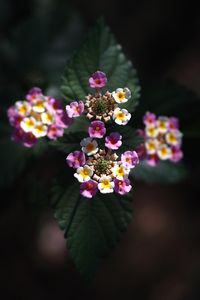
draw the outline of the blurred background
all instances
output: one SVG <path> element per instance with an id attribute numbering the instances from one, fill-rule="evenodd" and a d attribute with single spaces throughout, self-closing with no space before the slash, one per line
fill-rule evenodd
<path id="1" fill-rule="evenodd" d="M 167 99 L 170 103 L 170 113 L 180 118 L 181 127 L 185 135 L 184 141 L 185 163 L 190 173 L 184 181 L 170 186 L 158 184 L 150 185 L 137 180 L 134 185 L 135 195 L 133 204 L 134 216 L 127 232 L 113 253 L 103 264 L 93 282 L 87 285 L 76 270 L 67 252 L 62 234 L 52 216 L 52 211 L 39 215 L 34 213 L 21 194 L 24 176 L 30 173 L 28 169 L 20 174 L 13 184 L 1 190 L 0 215 L 0 298 L 5 299 L 79 299 L 84 297 L 88 299 L 200 300 L 200 242 L 200 218 L 199 189 L 200 167 L 199 161 L 200 111 L 200 15 L 196 1 L 160 0 L 121 1 L 109 0 L 94 1 L 34 0 L 30 1 L 0 0 L 0 110 L 1 124 L 6 123 L 6 108 L 24 95 L 31 86 L 40 86 L 49 94 L 59 96 L 59 88 L 63 71 L 68 59 L 81 44 L 87 32 L 102 15 L 137 70 L 142 90 L 140 105 L 135 113 L 137 126 L 142 126 L 141 118 L 146 109 L 151 109 L 150 99 L 157 99 L 156 113 L 164 113 L 158 107 Z M 51 176 L 51 168 L 48 157 L 43 161 L 38 161 L 35 169 L 38 181 L 42 176 Z M 173 98 L 178 98 L 178 104 L 174 102 Z"/>

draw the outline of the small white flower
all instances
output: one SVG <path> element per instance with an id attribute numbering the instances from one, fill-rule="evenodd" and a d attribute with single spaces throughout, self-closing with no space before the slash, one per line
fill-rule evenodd
<path id="1" fill-rule="evenodd" d="M 92 138 L 88 137 L 89 138 L 85 138 L 81 141 L 80 145 L 82 146 L 82 151 L 88 155 L 89 156 L 94 154 L 98 152 L 98 145 L 96 141 Z"/>
<path id="2" fill-rule="evenodd" d="M 159 143 L 157 139 L 149 139 L 145 142 L 145 146 L 147 153 L 148 154 L 155 154 L 159 145 Z"/>
<path id="3" fill-rule="evenodd" d="M 21 116 L 28 116 L 30 114 L 31 110 L 31 105 L 26 101 L 17 101 L 15 105 L 16 108 L 18 112 Z"/>
<path id="4" fill-rule="evenodd" d="M 182 136 L 182 133 L 178 130 L 173 130 L 169 132 L 168 132 L 165 137 L 166 138 L 166 142 L 170 145 L 171 145 L 175 146 L 180 145 Z"/>
<path id="5" fill-rule="evenodd" d="M 105 194 L 108 193 L 112 193 L 114 190 L 114 182 L 113 182 L 111 177 L 109 176 L 105 176 L 105 175 L 101 177 L 99 181 L 98 188 L 99 189 L 101 193 Z"/>
<path id="6" fill-rule="evenodd" d="M 21 128 L 27 133 L 30 132 L 32 132 L 34 127 L 35 127 L 36 123 L 36 121 L 34 117 L 25 117 L 20 123 Z"/>
<path id="7" fill-rule="evenodd" d="M 32 131 L 33 135 L 37 138 L 43 137 L 47 135 L 47 133 L 48 127 L 42 123 L 41 122 L 37 122 L 35 126 Z"/>
<path id="8" fill-rule="evenodd" d="M 131 118 L 131 114 L 125 109 L 116 108 L 113 113 L 113 118 L 116 124 L 117 123 L 119 125 L 126 125 Z"/>
<path id="9" fill-rule="evenodd" d="M 74 175 L 74 177 L 76 177 L 77 178 L 79 182 L 84 182 L 90 180 L 90 179 L 93 174 L 93 172 L 91 168 L 87 165 L 86 165 L 82 167 L 79 167 Z"/>
<path id="10" fill-rule="evenodd" d="M 120 164 L 117 164 L 112 168 L 113 176 L 116 178 L 120 180 L 124 180 L 122 179 L 127 178 L 130 172 L 130 169 L 129 168 L 125 168 L 122 164 L 118 165 Z"/>
<path id="11" fill-rule="evenodd" d="M 46 101 L 45 97 L 41 97 L 37 99 L 33 102 L 33 106 L 32 108 L 34 112 L 41 113 L 45 111 L 46 107 Z"/>
<path id="12" fill-rule="evenodd" d="M 168 130 L 169 123 L 169 119 L 166 117 L 159 117 L 156 123 L 157 124 L 158 132 L 163 134 L 167 132 Z"/>
<path id="13" fill-rule="evenodd" d="M 170 158 L 172 154 L 171 149 L 165 144 L 163 144 L 158 148 L 157 153 L 158 157 L 162 160 L 166 160 Z"/>
<path id="14" fill-rule="evenodd" d="M 43 123 L 44 124 L 51 125 L 53 123 L 54 119 L 54 118 L 53 114 L 52 114 L 48 112 L 43 112 L 41 115 L 41 119 Z"/>
<path id="15" fill-rule="evenodd" d="M 148 126 L 146 126 L 145 130 L 146 136 L 152 138 L 156 138 L 158 136 L 159 132 L 157 128 L 157 127 L 150 125 Z"/>
<path id="16" fill-rule="evenodd" d="M 125 103 L 130 99 L 131 95 L 131 91 L 126 87 L 123 89 L 124 88 L 119 88 L 115 90 L 117 91 L 112 92 L 112 96 L 117 103 Z"/>

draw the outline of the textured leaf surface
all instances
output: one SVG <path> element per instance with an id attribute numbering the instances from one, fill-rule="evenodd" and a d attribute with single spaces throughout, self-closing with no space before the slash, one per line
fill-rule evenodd
<path id="1" fill-rule="evenodd" d="M 131 218 L 131 204 L 132 200 L 131 196 L 127 197 L 124 197 L 112 194 L 104 196 L 99 194 L 94 199 L 88 199 L 79 195 L 79 184 L 74 183 L 69 188 L 65 189 L 56 186 L 53 190 L 53 199 L 55 210 L 55 216 L 58 221 L 60 227 L 64 232 L 65 237 L 67 241 L 67 246 L 77 268 L 86 280 L 92 279 L 100 264 L 103 258 L 108 255 L 112 248 L 115 246 L 121 235 L 126 229 Z"/>
<path id="2" fill-rule="evenodd" d="M 70 131 L 66 134 L 59 140 L 54 141 L 50 142 L 50 145 L 54 146 L 59 150 L 65 153 L 69 153 L 76 150 L 80 150 L 80 141 L 84 138 L 88 136 L 86 132 L 82 131 L 76 132 L 76 134 L 74 134 L 74 133 Z"/>
<path id="3" fill-rule="evenodd" d="M 105 72 L 108 78 L 108 83 L 105 89 L 112 91 L 119 87 L 129 87 L 132 93 L 132 98 L 128 102 L 121 106 L 128 108 L 129 111 L 133 111 L 139 97 L 140 88 L 137 80 L 136 72 L 131 63 L 125 56 L 122 51 L 121 46 L 116 41 L 109 28 L 105 25 L 103 21 L 99 21 L 96 26 L 89 34 L 87 39 L 79 51 L 74 56 L 68 64 L 64 73 L 63 84 L 61 88 L 66 101 L 66 103 L 76 99 L 84 99 L 87 94 L 92 92 L 88 84 L 88 80 L 92 73 L 98 70 Z"/>
<path id="4" fill-rule="evenodd" d="M 188 175 L 186 169 L 182 163 L 175 163 L 160 161 L 157 166 L 153 167 L 149 166 L 146 161 L 141 161 L 139 165 L 131 172 L 135 179 L 142 180 L 148 183 L 158 183 L 171 184 L 176 183 L 184 179 Z"/>

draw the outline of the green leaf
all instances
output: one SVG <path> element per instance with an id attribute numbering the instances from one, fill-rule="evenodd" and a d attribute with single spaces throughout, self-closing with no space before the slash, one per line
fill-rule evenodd
<path id="1" fill-rule="evenodd" d="M 140 104 L 137 109 L 136 122 L 140 125 L 142 121 L 140 116 L 143 116 L 146 111 L 151 111 L 158 115 L 173 116 L 178 117 L 181 122 L 181 128 L 190 127 L 193 122 L 199 120 L 200 98 L 192 91 L 174 82 L 170 81 L 159 81 L 149 83 L 143 86 L 142 95 L 140 100 Z M 191 111 L 188 114 L 188 108 Z"/>
<path id="2" fill-rule="evenodd" d="M 126 86 L 132 91 L 132 98 L 126 103 L 120 106 L 128 109 L 128 110 L 133 112 L 140 95 L 140 89 L 137 77 L 136 72 L 131 63 L 125 56 L 122 51 L 121 46 L 116 41 L 109 28 L 108 28 L 101 19 L 89 34 L 84 44 L 69 62 L 66 68 L 61 89 L 65 98 L 66 103 L 79 99 L 83 100 L 87 94 L 91 92 L 88 82 L 90 75 L 98 70 L 105 72 L 108 78 L 108 83 L 105 89 L 112 91 L 117 88 Z"/>
<path id="3" fill-rule="evenodd" d="M 74 135 L 74 133 L 70 131 L 70 132 L 64 134 L 62 138 L 58 140 L 50 142 L 49 143 L 50 145 L 55 147 L 59 150 L 65 153 L 69 153 L 73 151 L 81 149 L 80 148 L 80 142 L 83 138 L 87 137 L 87 133 L 83 131 L 76 132 Z"/>
<path id="4" fill-rule="evenodd" d="M 150 184 L 156 183 L 169 184 L 174 184 L 179 182 L 187 177 L 188 173 L 185 167 L 182 163 L 174 163 L 166 161 L 159 161 L 159 163 L 154 167 L 149 166 L 146 161 L 141 161 L 138 166 L 133 169 L 131 173 L 134 177 L 136 179 L 144 181 Z"/>
<path id="5" fill-rule="evenodd" d="M 65 237 L 67 241 L 67 246 L 71 256 L 73 259 L 78 270 L 86 280 L 91 280 L 95 274 L 99 266 L 102 261 L 116 245 L 121 237 L 122 233 L 126 230 L 131 218 L 132 214 L 131 204 L 132 200 L 131 196 L 122 196 L 114 194 L 105 195 L 99 194 L 92 199 L 88 199 L 81 196 L 80 197 L 78 184 L 73 183 L 68 189 L 61 187 L 55 186 L 53 190 L 52 200 L 54 204 L 55 213 L 55 217 L 58 221 L 60 227 L 64 232 Z"/>

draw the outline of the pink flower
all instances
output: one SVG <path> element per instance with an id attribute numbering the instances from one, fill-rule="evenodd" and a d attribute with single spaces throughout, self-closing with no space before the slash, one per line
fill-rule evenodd
<path id="1" fill-rule="evenodd" d="M 97 191 L 98 182 L 97 184 L 97 182 L 93 180 L 88 180 L 90 181 L 83 182 L 80 187 L 80 194 L 83 196 L 87 198 L 91 198 L 96 195 Z"/>
<path id="2" fill-rule="evenodd" d="M 115 192 L 120 194 L 123 195 L 129 192 L 130 192 L 130 191 L 132 187 L 130 183 L 130 180 L 126 178 L 127 179 L 121 180 L 115 179 L 114 182 L 115 186 L 114 187 Z"/>
<path id="3" fill-rule="evenodd" d="M 143 118 L 143 121 L 145 125 L 154 125 L 156 122 L 156 115 L 150 112 L 146 112 L 146 113 Z"/>
<path id="4" fill-rule="evenodd" d="M 92 121 L 88 129 L 89 136 L 95 138 L 101 138 L 105 135 L 106 131 L 106 129 L 104 123 L 101 121 Z"/>
<path id="5" fill-rule="evenodd" d="M 168 125 L 170 130 L 178 129 L 179 127 L 179 120 L 178 119 L 174 117 L 170 117 L 169 120 L 169 124 Z"/>
<path id="6" fill-rule="evenodd" d="M 64 133 L 64 128 L 58 126 L 55 124 L 53 124 L 49 126 L 48 129 L 47 135 L 49 139 L 56 140 L 58 137 L 62 137 Z"/>
<path id="7" fill-rule="evenodd" d="M 141 159 L 141 160 L 145 158 L 146 156 L 146 148 L 144 144 L 140 144 L 136 149 L 136 151 L 138 155 L 139 159 Z"/>
<path id="8" fill-rule="evenodd" d="M 122 164 L 125 168 L 134 168 L 139 162 L 138 153 L 137 155 L 136 151 L 128 151 L 124 152 L 121 156 L 121 160 Z"/>
<path id="9" fill-rule="evenodd" d="M 23 142 L 23 144 L 24 146 L 29 148 L 34 146 L 38 141 L 38 139 L 30 132 L 26 133 L 24 133 Z"/>
<path id="10" fill-rule="evenodd" d="M 73 151 L 75 152 L 71 152 L 67 157 L 66 160 L 69 166 L 73 168 L 78 168 L 84 165 L 85 165 L 86 160 L 85 158 L 85 154 L 81 151 Z"/>
<path id="11" fill-rule="evenodd" d="M 119 148 L 122 144 L 122 136 L 117 132 L 112 132 L 110 135 L 105 138 L 105 146 L 110 149 L 115 150 L 119 149 Z"/>
<path id="12" fill-rule="evenodd" d="M 172 154 L 170 158 L 171 161 L 176 162 L 180 161 L 183 157 L 183 153 L 181 149 L 179 148 L 181 147 L 177 147 L 175 146 L 171 148 Z"/>
<path id="13" fill-rule="evenodd" d="M 52 97 L 48 97 L 47 104 L 47 109 L 51 111 L 51 112 L 62 113 L 62 109 L 61 102 L 58 100 Z"/>
<path id="14" fill-rule="evenodd" d="M 71 102 L 69 106 L 68 104 L 66 107 L 66 111 L 69 118 L 75 118 L 80 116 L 84 111 L 84 105 L 83 101 L 78 101 L 80 102 L 75 101 L 73 102 Z"/>
<path id="15" fill-rule="evenodd" d="M 19 115 L 15 107 L 16 106 L 11 106 L 7 111 L 7 116 L 8 114 L 9 121 L 11 125 L 12 126 L 16 128 L 19 128 L 20 126 L 20 122 L 22 121 L 23 117 Z"/>
<path id="16" fill-rule="evenodd" d="M 57 114 L 56 113 L 56 117 L 55 122 L 56 126 L 63 128 L 67 128 L 72 124 L 73 120 L 72 118 L 69 118 L 67 114 L 63 111 L 61 113 Z"/>
<path id="17" fill-rule="evenodd" d="M 23 143 L 24 146 L 29 148 L 33 146 L 37 143 L 38 139 L 30 132 L 29 133 L 25 133 L 21 128 L 16 128 L 13 133 L 12 138 L 12 140 Z"/>
<path id="18" fill-rule="evenodd" d="M 33 88 L 29 90 L 28 94 L 26 96 L 26 100 L 30 101 L 30 102 L 34 101 L 37 97 L 42 96 L 43 96 L 42 91 L 41 89 L 37 87 L 33 87 Z"/>
<path id="19" fill-rule="evenodd" d="M 152 154 L 147 156 L 147 161 L 148 165 L 153 166 L 151 167 L 155 167 L 158 163 L 159 159 L 157 155 L 158 154 Z"/>
<path id="20" fill-rule="evenodd" d="M 96 72 L 92 74 L 92 75 L 89 79 L 89 84 L 91 88 L 101 88 L 105 86 L 107 82 L 107 79 L 106 74 L 100 71 L 96 71 Z"/>

